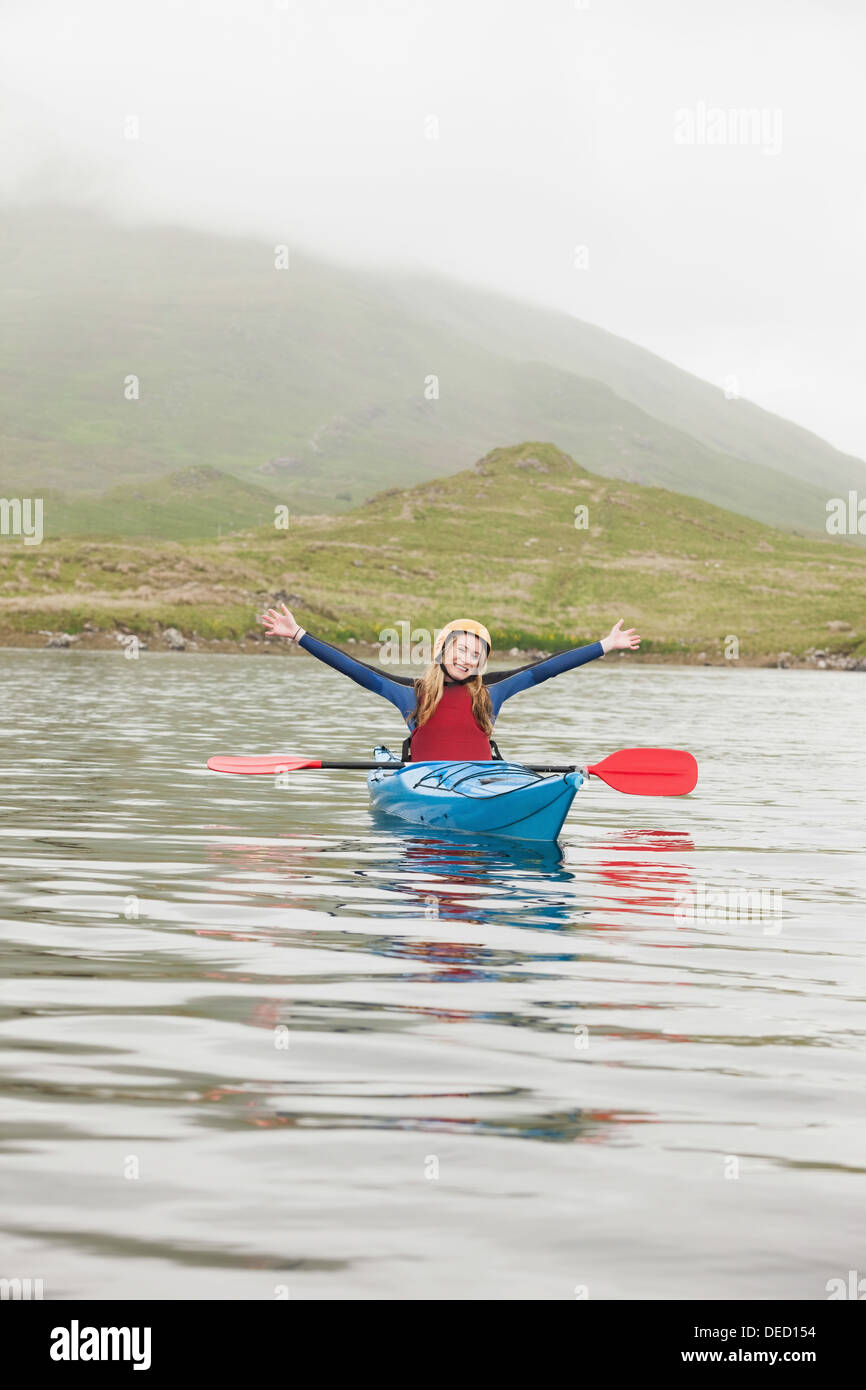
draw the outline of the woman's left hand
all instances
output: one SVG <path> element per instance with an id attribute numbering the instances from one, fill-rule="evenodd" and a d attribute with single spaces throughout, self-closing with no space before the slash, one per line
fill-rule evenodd
<path id="1" fill-rule="evenodd" d="M 612 650 L 632 650 L 638 648 L 641 640 L 635 629 L 622 630 L 623 619 L 620 619 L 614 626 L 606 637 L 601 639 L 601 645 L 606 653 Z"/>

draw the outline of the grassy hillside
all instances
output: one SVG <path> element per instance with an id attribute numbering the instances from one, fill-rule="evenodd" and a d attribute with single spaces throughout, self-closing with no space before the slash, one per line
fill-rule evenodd
<path id="1" fill-rule="evenodd" d="M 388 288 L 413 312 L 428 314 L 459 337 L 517 361 L 533 360 L 574 375 L 598 379 L 619 397 L 715 453 L 750 462 L 820 489 L 824 497 L 866 485 L 866 462 L 840 452 L 812 432 L 743 399 L 727 400 L 718 386 L 701 379 L 621 337 L 567 315 L 526 304 L 434 274 L 423 276 L 387 277 Z M 653 476 L 634 479 L 679 485 L 674 478 Z M 762 519 L 782 523 L 779 509 L 762 515 Z M 747 474 L 737 472 L 738 485 L 747 483 Z M 752 514 L 748 506 L 734 508 Z"/>
<path id="2" fill-rule="evenodd" d="M 159 479 L 119 485 L 100 496 L 70 496 L 57 492 L 44 493 L 43 526 L 45 536 L 109 536 L 116 533 L 129 538 L 157 537 L 181 540 L 216 537 L 252 527 L 272 524 L 277 497 L 266 489 L 208 467 L 190 467 Z"/>
<path id="3" fill-rule="evenodd" d="M 112 489 L 150 481 L 153 534 L 164 535 L 174 486 L 166 476 L 205 466 L 271 493 L 294 512 L 345 511 L 384 487 L 409 484 L 464 469 L 502 438 L 552 437 L 598 474 L 671 488 L 783 526 L 818 532 L 824 525 L 826 499 L 866 485 L 866 465 L 842 455 L 814 436 L 744 402 L 726 402 L 717 389 L 594 326 L 438 279 L 408 278 L 326 264 L 292 251 L 289 270 L 274 270 L 272 245 L 169 227 L 123 228 L 79 209 L 4 210 L 0 231 L 0 363 L 7 383 L 0 409 L 0 494 L 51 495 L 58 515 L 67 502 L 71 533 L 143 534 L 130 520 L 129 497 Z M 139 399 L 124 399 L 124 382 L 138 377 Z M 424 383 L 435 374 L 440 398 L 425 399 Z"/>
<path id="4" fill-rule="evenodd" d="M 299 518 L 286 533 L 267 527 L 217 542 L 125 544 L 53 540 L 35 548 L 6 542 L 0 550 L 0 635 L 4 641 L 46 640 L 35 633 L 97 627 L 110 637 L 121 625 L 158 641 L 160 629 L 172 624 L 197 641 L 232 639 L 263 649 L 256 613 L 282 595 L 309 630 L 338 642 L 371 640 L 400 622 L 433 629 L 454 616 L 474 614 L 491 627 L 497 647 L 551 650 L 600 636 L 620 615 L 642 632 L 646 656 L 721 661 L 725 639 L 736 636 L 744 662 L 776 661 L 783 651 L 802 658 L 815 648 L 866 660 L 866 552 L 846 542 L 796 537 L 694 499 L 594 475 L 549 443 L 529 443 L 495 451 L 456 476 L 380 495 L 344 517 Z M 587 507 L 585 530 L 575 526 L 576 508 Z"/>

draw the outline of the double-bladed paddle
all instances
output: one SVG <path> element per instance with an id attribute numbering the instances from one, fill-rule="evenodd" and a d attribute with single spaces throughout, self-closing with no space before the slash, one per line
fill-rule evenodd
<path id="1" fill-rule="evenodd" d="M 684 750 L 653 748 L 634 748 L 621 750 L 586 768 L 578 769 L 576 765 L 519 765 L 540 773 L 560 773 L 578 770 L 602 780 L 614 790 L 637 795 L 671 796 L 689 794 L 697 783 L 698 767 L 694 756 Z M 412 765 L 399 761 L 390 762 L 362 761 L 334 762 L 283 754 L 267 754 L 246 756 L 216 755 L 209 758 L 207 765 L 210 770 L 225 773 L 256 775 L 268 775 L 305 770 L 393 770 Z"/>

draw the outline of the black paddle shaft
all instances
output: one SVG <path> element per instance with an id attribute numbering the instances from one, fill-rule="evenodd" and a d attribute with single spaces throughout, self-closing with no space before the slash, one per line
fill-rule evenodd
<path id="1" fill-rule="evenodd" d="M 321 769 L 330 770 L 375 770 L 379 769 L 396 770 L 414 765 L 403 761 L 383 762 L 364 762 L 360 761 L 340 762 L 321 761 L 318 765 Z M 547 766 L 519 764 L 527 770 L 540 773 L 563 773 L 577 770 L 576 765 L 551 765 Z M 497 760 L 490 759 L 491 765 L 495 766 Z M 436 759 L 436 763 L 449 760 Z M 467 761 L 461 759 L 456 761 L 460 762 Z"/>

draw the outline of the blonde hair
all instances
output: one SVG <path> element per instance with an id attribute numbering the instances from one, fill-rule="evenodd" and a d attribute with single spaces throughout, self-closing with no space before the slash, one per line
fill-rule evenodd
<path id="1" fill-rule="evenodd" d="M 416 706 L 411 716 L 417 729 L 422 727 L 432 716 L 441 700 L 445 683 L 443 670 L 439 662 L 433 662 L 426 669 L 423 675 L 414 682 Z M 471 695 L 472 714 L 476 723 L 483 733 L 490 736 L 494 729 L 492 705 L 489 693 L 479 672 L 465 683 Z"/>

